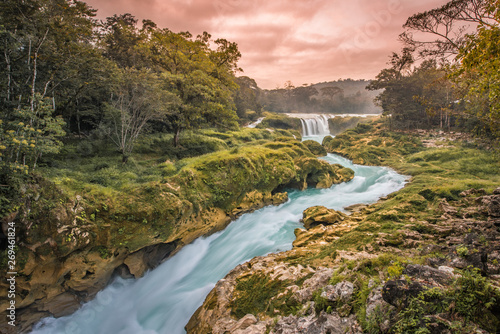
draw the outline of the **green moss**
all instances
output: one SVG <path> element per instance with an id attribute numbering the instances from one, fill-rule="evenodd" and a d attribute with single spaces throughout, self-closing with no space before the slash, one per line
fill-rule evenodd
<path id="1" fill-rule="evenodd" d="M 313 140 L 305 140 L 307 141 L 303 141 L 303 143 L 311 152 L 313 154 L 316 156 L 326 156 L 327 154 L 326 149 L 321 145 L 317 142 Z"/>
<path id="2" fill-rule="evenodd" d="M 290 130 L 292 129 L 299 130 L 301 129 L 301 123 L 299 118 L 295 118 L 289 117 L 285 114 L 281 114 L 265 112 L 263 115 L 266 118 L 256 127 L 261 128 L 272 128 Z"/>
<path id="3" fill-rule="evenodd" d="M 273 280 L 262 274 L 255 274 L 248 277 L 244 278 L 238 280 L 235 289 L 235 299 L 230 304 L 231 312 L 235 317 L 239 319 L 243 317 L 247 314 L 258 314 L 268 312 L 272 314 L 274 309 L 271 303 L 271 298 L 284 291 L 284 289 L 287 285 L 287 281 Z"/>

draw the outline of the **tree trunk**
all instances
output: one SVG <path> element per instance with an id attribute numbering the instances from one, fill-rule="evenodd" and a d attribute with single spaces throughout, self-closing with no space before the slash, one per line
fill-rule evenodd
<path id="1" fill-rule="evenodd" d="M 122 155 L 122 163 L 125 164 L 128 162 L 129 157 L 130 156 L 124 153 Z"/>
<path id="2" fill-rule="evenodd" d="M 81 130 L 80 121 L 79 112 L 80 111 L 76 110 L 77 126 L 78 133 L 78 137 L 81 138 Z"/>
<path id="3" fill-rule="evenodd" d="M 10 102 L 10 98 L 11 86 L 12 77 L 11 68 L 10 59 L 7 53 L 7 50 L 5 50 L 4 53 L 7 66 L 7 74 L 8 78 L 6 96 L 6 101 L 9 102 Z"/>
<path id="4" fill-rule="evenodd" d="M 181 129 L 180 127 L 175 130 L 174 139 L 174 143 L 173 141 L 174 147 L 178 147 L 179 143 L 179 140 Z"/>

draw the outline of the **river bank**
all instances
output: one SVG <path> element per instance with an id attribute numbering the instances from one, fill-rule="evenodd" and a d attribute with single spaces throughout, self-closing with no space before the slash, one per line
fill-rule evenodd
<path id="1" fill-rule="evenodd" d="M 86 332 L 98 332 L 104 329 L 108 332 L 125 333 L 133 330 L 137 334 L 143 334 L 153 331 L 157 333 L 179 334 L 184 333 L 184 327 L 210 290 L 223 276 L 236 266 L 257 256 L 290 249 L 295 238 L 294 230 L 302 226 L 299 221 L 303 210 L 318 203 L 340 209 L 346 206 L 360 201 L 370 203 L 402 187 L 406 178 L 386 168 L 374 167 L 354 166 L 344 159 L 334 156 L 329 156 L 322 159 L 331 164 L 341 164 L 355 171 L 356 176 L 351 182 L 338 184 L 326 189 L 309 189 L 302 191 L 289 191 L 289 201 L 275 207 L 269 207 L 245 215 L 233 222 L 223 231 L 207 238 L 200 238 L 140 280 L 118 282 L 100 293 L 108 296 L 106 303 L 97 298 L 69 317 L 57 319 L 46 319 L 36 334 L 55 333 L 63 333 L 69 327 L 79 328 Z"/>
<path id="2" fill-rule="evenodd" d="M 356 212 L 340 220 L 328 220 L 304 230 L 296 230 L 297 239 L 292 250 L 255 259 L 236 268 L 217 284 L 186 327 L 188 333 L 299 333 L 308 332 L 357 333 L 406 333 L 419 331 L 423 333 L 448 333 L 495 332 L 499 327 L 500 245 L 500 198 L 499 159 L 495 152 L 475 147 L 471 142 L 448 141 L 440 147 L 424 147 L 421 141 L 434 139 L 413 134 L 389 132 L 380 124 L 362 125 L 333 139 L 326 139 L 323 143 L 327 150 L 351 158 L 356 162 L 374 165 L 388 165 L 412 177 L 411 182 L 404 188 L 376 204 L 353 208 Z M 323 217 L 339 217 L 332 210 L 320 213 L 318 220 Z M 304 220 L 312 220 L 310 209 L 304 213 Z"/>
<path id="3" fill-rule="evenodd" d="M 208 133 L 213 136 L 223 136 L 225 140 L 215 139 L 222 148 L 213 153 L 181 160 L 162 162 L 146 160 L 148 164 L 141 177 L 137 167 L 113 166 L 109 157 L 105 166 L 101 164 L 102 159 L 88 162 L 82 167 L 93 171 L 89 174 L 79 174 L 76 166 L 66 169 L 61 168 L 46 170 L 50 179 L 40 176 L 25 188 L 24 201 L 17 211 L 4 219 L 17 222 L 18 230 L 18 269 L 16 302 L 18 331 L 25 332 L 40 318 L 50 316 L 60 317 L 74 312 L 82 303 L 91 299 L 117 275 L 126 278 L 139 277 L 202 235 L 210 235 L 225 228 L 232 219 L 267 205 L 277 205 L 287 200 L 287 195 L 280 190 L 286 188 L 329 187 L 335 183 L 343 182 L 353 177 L 352 171 L 317 160 L 305 145 L 294 139 L 297 135 L 286 131 L 247 129 L 233 134 Z M 0 303 L 5 310 L 9 301 L 3 296 Z M 129 169 L 119 173 L 119 168 Z"/>

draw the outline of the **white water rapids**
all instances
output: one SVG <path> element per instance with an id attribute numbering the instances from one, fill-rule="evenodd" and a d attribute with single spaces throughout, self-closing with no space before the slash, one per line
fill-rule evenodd
<path id="1" fill-rule="evenodd" d="M 242 216 L 233 222 L 224 230 L 206 238 L 201 238 L 186 246 L 174 256 L 138 280 L 118 278 L 98 294 L 95 299 L 85 304 L 72 315 L 56 319 L 46 318 L 39 322 L 32 333 L 41 334 L 55 334 L 59 333 L 76 334 L 180 334 L 185 333 L 184 327 L 218 280 L 222 278 L 234 267 L 256 256 L 260 256 L 273 252 L 289 250 L 295 237 L 293 229 L 301 227 L 302 210 L 312 206 L 321 205 L 338 210 L 355 203 L 372 203 L 382 197 L 402 188 L 407 178 L 388 168 L 353 165 L 349 160 L 330 154 L 323 159 L 331 163 L 339 163 L 354 170 L 356 175 L 350 182 L 335 185 L 328 189 L 309 189 L 305 191 L 293 191 L 289 193 L 289 201 L 279 206 L 267 207 Z"/>

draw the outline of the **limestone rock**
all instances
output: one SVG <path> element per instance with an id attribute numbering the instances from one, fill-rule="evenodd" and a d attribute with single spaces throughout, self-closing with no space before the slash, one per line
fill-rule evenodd
<path id="1" fill-rule="evenodd" d="M 313 206 L 303 211 L 303 218 L 302 220 L 306 229 L 313 227 L 320 224 L 326 225 L 330 225 L 335 224 L 341 222 L 345 219 L 346 215 L 341 212 L 331 209 L 329 209 L 323 206 Z"/>
<path id="2" fill-rule="evenodd" d="M 353 294 L 354 290 L 354 285 L 350 282 L 345 281 L 338 283 L 334 286 L 330 285 L 327 285 L 321 295 L 323 297 L 331 301 L 339 301 L 343 303 L 348 302 L 351 298 Z"/>
<path id="3" fill-rule="evenodd" d="M 297 169 L 298 177 L 298 181 L 293 181 L 286 186 L 303 190 L 309 187 L 324 188 L 328 188 L 335 184 L 351 180 L 354 176 L 354 172 L 350 169 L 337 164 L 330 164 L 326 161 L 311 157 L 301 157 L 294 160 Z"/>
<path id="4" fill-rule="evenodd" d="M 361 334 L 362 330 L 357 322 L 356 317 L 352 315 L 346 318 L 344 317 L 340 317 L 337 313 L 329 314 L 323 311 L 317 317 L 315 313 L 305 317 L 300 317 L 291 315 L 280 319 L 270 333 L 273 334 L 292 334 L 315 333 L 347 334 Z"/>
<path id="5" fill-rule="evenodd" d="M 359 212 L 368 207 L 368 205 L 364 204 L 354 204 L 344 208 L 346 210 L 352 212 Z"/>
<path id="6" fill-rule="evenodd" d="M 296 238 L 294 242 L 293 241 L 293 246 L 298 248 L 301 247 L 306 247 L 311 244 L 315 241 L 321 241 L 320 237 L 328 230 L 322 225 L 317 225 L 307 230 L 298 228 L 294 231 Z"/>
<path id="7" fill-rule="evenodd" d="M 312 297 L 313 292 L 325 286 L 333 275 L 334 270 L 330 268 L 325 268 L 319 267 L 312 277 L 304 281 L 302 289 L 298 290 L 295 294 L 300 302 L 304 302 L 310 300 Z"/>
<path id="8" fill-rule="evenodd" d="M 157 266 L 173 252 L 176 248 L 177 241 L 176 243 L 175 241 L 170 243 L 162 243 L 145 247 L 140 250 L 129 255 L 127 257 L 124 261 L 124 264 L 128 267 L 131 274 L 136 278 L 142 277 L 145 271 L 149 269 L 153 269 Z"/>
<path id="9" fill-rule="evenodd" d="M 367 299 L 366 304 L 366 318 L 368 319 L 371 317 L 376 317 L 378 313 L 387 314 L 390 309 L 394 308 L 384 300 L 382 296 L 382 287 L 380 286 L 373 289 L 370 293 Z M 389 326 L 388 322 L 384 326 Z"/>
<path id="10" fill-rule="evenodd" d="M 417 282 L 413 282 L 409 283 L 404 280 L 391 280 L 386 282 L 382 290 L 382 296 L 385 301 L 395 307 L 405 306 L 408 304 L 410 297 L 417 297 L 420 292 L 424 291 L 425 287 L 421 284 Z"/>
<path id="11" fill-rule="evenodd" d="M 63 293 L 51 299 L 50 303 L 46 304 L 42 309 L 42 311 L 47 311 L 51 314 L 57 317 L 65 316 L 71 314 L 81 307 L 81 306 L 75 295 L 68 293 Z"/>
<path id="12" fill-rule="evenodd" d="M 479 194 L 482 195 L 486 194 L 486 191 L 483 189 L 479 189 L 471 188 L 473 189 L 466 190 L 460 193 L 459 196 L 463 197 L 467 197 L 473 195 Z"/>
<path id="13" fill-rule="evenodd" d="M 416 265 L 410 264 L 404 269 L 403 273 L 409 276 L 429 282 L 434 285 L 440 284 L 443 285 L 449 283 L 452 277 L 447 271 L 443 270 L 435 269 L 431 267 L 423 265 Z"/>
<path id="14" fill-rule="evenodd" d="M 247 193 L 243 199 L 238 206 L 231 211 L 231 216 L 235 218 L 245 213 L 253 211 L 264 207 L 270 205 L 278 205 L 283 203 L 288 200 L 288 196 L 287 192 L 272 194 L 269 192 L 265 193 L 257 191 L 254 191 Z"/>
<path id="15" fill-rule="evenodd" d="M 487 211 L 489 216 L 497 218 L 500 217 L 500 195 L 494 195 L 490 196 L 484 196 L 481 203 L 487 207 Z"/>
<path id="16" fill-rule="evenodd" d="M 230 333 L 235 333 L 236 331 L 240 332 L 257 323 L 257 320 L 255 316 L 251 314 L 248 314 L 236 322 L 229 330 Z"/>

